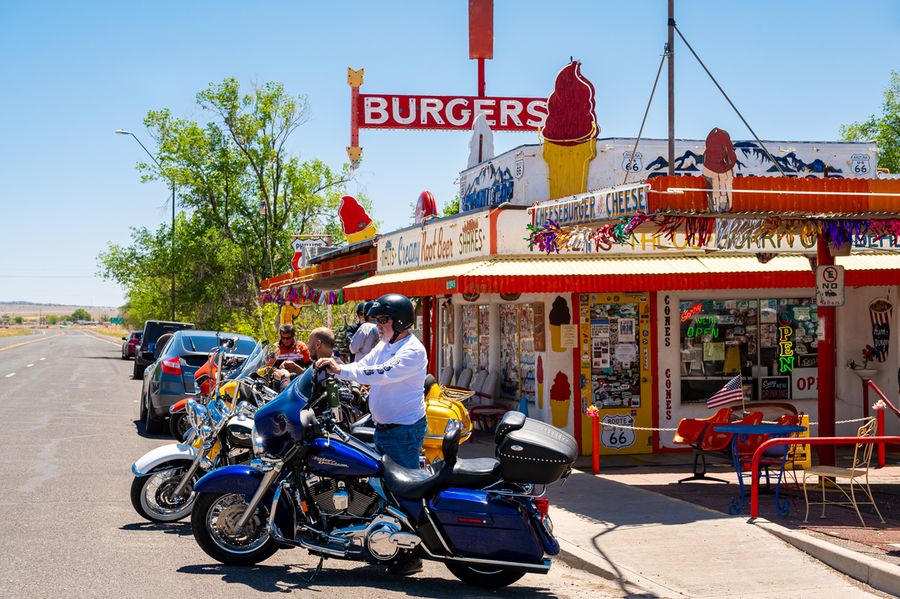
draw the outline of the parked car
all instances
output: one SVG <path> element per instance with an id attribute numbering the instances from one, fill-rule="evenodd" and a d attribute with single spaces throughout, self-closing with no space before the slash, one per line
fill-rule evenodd
<path id="1" fill-rule="evenodd" d="M 199 331 L 191 329 L 183 329 L 159 337 L 160 352 L 157 360 L 148 366 L 145 373 L 140 400 L 140 418 L 144 422 L 146 432 L 157 433 L 162 431 L 171 406 L 196 392 L 194 377 L 195 372 L 207 361 L 209 352 L 220 345 L 222 337 L 237 338 L 236 348 L 227 355 L 245 357 L 251 353 L 256 345 L 256 341 L 249 336 L 213 331 Z M 164 336 L 170 336 L 169 340 L 165 340 Z"/>
<path id="2" fill-rule="evenodd" d="M 127 337 L 122 337 L 123 341 L 122 348 L 122 354 L 121 358 L 124 360 L 135 357 L 136 353 L 141 341 L 142 331 L 131 331 Z"/>
<path id="3" fill-rule="evenodd" d="M 139 349 L 136 353 L 133 374 L 134 379 L 139 380 L 143 378 L 143 374 L 148 365 L 154 362 L 157 358 L 156 345 L 159 338 L 163 334 L 185 329 L 193 329 L 194 325 L 190 323 L 153 320 L 149 320 L 145 322 Z"/>

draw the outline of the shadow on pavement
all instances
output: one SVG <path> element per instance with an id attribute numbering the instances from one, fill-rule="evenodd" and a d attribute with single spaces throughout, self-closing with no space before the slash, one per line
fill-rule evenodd
<path id="1" fill-rule="evenodd" d="M 190 522 L 186 521 L 166 523 L 160 523 L 145 521 L 122 525 L 119 530 L 145 532 L 152 532 L 155 534 L 161 532 L 167 534 L 176 535 L 182 537 L 192 537 L 192 532 Z"/>
<path id="2" fill-rule="evenodd" d="M 147 433 L 143 422 L 139 420 L 133 420 L 136 432 L 141 437 L 149 439 L 163 440 L 168 439 L 172 439 L 171 435 L 168 432 L 156 434 Z"/>
<path id="3" fill-rule="evenodd" d="M 534 597 L 555 598 L 556 594 L 545 589 L 518 584 L 499 590 L 490 590 L 468 586 L 460 582 L 424 575 L 400 577 L 387 574 L 385 567 L 361 564 L 356 568 L 347 569 L 327 568 L 328 560 L 320 573 L 310 581 L 314 568 L 293 570 L 294 566 L 265 566 L 241 567 L 216 564 L 199 564 L 180 567 L 177 572 L 220 576 L 224 582 L 243 584 L 260 592 L 287 592 L 295 590 L 340 589 L 348 587 L 378 589 L 385 591 L 403 592 L 418 597 L 466 599 L 482 598 L 486 596 L 515 598 Z"/>

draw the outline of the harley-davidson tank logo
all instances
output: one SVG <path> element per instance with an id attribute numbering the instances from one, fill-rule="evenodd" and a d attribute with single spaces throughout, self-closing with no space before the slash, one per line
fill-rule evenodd
<path id="1" fill-rule="evenodd" d="M 524 450 L 523 446 L 517 444 L 515 445 L 510 446 L 510 449 L 517 452 L 520 452 Z"/>

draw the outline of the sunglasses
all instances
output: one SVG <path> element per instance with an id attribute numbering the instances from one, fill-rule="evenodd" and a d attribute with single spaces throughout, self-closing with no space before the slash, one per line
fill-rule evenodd
<path id="1" fill-rule="evenodd" d="M 380 315 L 375 317 L 375 321 L 379 324 L 386 324 L 391 321 L 391 320 L 390 316 L 384 315 Z"/>

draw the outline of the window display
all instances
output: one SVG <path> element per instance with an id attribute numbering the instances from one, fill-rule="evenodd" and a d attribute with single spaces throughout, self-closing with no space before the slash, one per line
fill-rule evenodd
<path id="1" fill-rule="evenodd" d="M 817 363 L 816 306 L 812 298 L 688 300 L 680 302 L 681 370 L 682 402 L 703 402 L 727 381 L 738 374 L 742 375 L 746 400 L 798 399 L 805 397 L 804 393 L 791 393 L 786 382 L 796 369 L 815 367 Z"/>
<path id="2" fill-rule="evenodd" d="M 490 342 L 489 331 L 489 305 L 467 305 L 462 307 L 463 367 L 468 368 L 475 372 L 488 369 L 488 354 Z"/>
<path id="3" fill-rule="evenodd" d="M 532 304 L 506 304 L 500 306 L 500 390 L 502 397 L 519 402 L 523 398 L 529 403 L 534 404 L 536 395 L 536 360 L 533 335 L 534 312 Z"/>
<path id="4" fill-rule="evenodd" d="M 593 404 L 600 408 L 626 407 L 637 408 L 641 406 L 640 369 L 636 336 L 636 326 L 638 318 L 638 307 L 636 303 L 601 303 L 591 302 L 589 315 L 590 321 L 591 356 L 591 384 Z"/>

